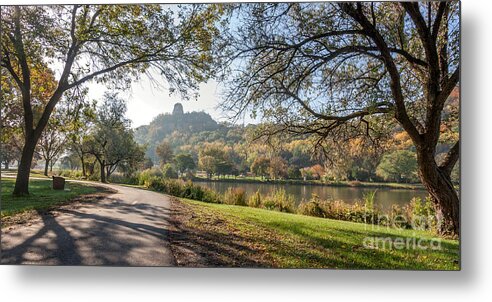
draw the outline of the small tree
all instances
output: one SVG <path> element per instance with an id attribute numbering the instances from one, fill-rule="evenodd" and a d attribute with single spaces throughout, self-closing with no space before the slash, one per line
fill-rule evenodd
<path id="1" fill-rule="evenodd" d="M 173 161 L 174 153 L 171 146 L 168 142 L 164 141 L 162 141 L 156 148 L 156 153 L 160 161 L 161 165 L 164 165 Z"/>
<path id="2" fill-rule="evenodd" d="M 75 154 L 79 158 L 82 171 L 82 175 L 85 179 L 87 176 L 87 167 L 92 168 L 94 160 L 91 163 L 88 158 L 91 156 L 87 151 L 85 147 L 85 143 L 88 139 L 92 128 L 94 127 L 94 123 L 96 119 L 96 103 L 95 101 L 91 103 L 83 103 L 78 109 L 75 114 L 77 118 L 74 118 L 73 129 L 68 134 L 68 149 L 70 153 Z M 92 175 L 92 169 L 89 171 Z"/>
<path id="3" fill-rule="evenodd" d="M 199 164 L 200 168 L 206 172 L 208 178 L 210 179 L 214 174 L 216 170 L 216 161 L 214 157 L 212 156 L 206 155 L 202 154 L 204 155 L 200 155 L 199 160 Z"/>
<path id="4" fill-rule="evenodd" d="M 146 169 L 151 169 L 154 165 L 153 161 L 149 157 L 145 157 L 145 158 L 142 164 L 142 168 L 145 170 Z"/>
<path id="5" fill-rule="evenodd" d="M 219 143 L 206 143 L 200 148 L 199 155 L 199 162 L 200 168 L 206 171 L 208 178 L 210 178 L 215 174 L 220 174 L 224 175 L 231 171 L 233 165 L 225 149 L 223 144 Z"/>
<path id="6" fill-rule="evenodd" d="M 178 178 L 178 174 L 174 169 L 171 164 L 167 163 L 168 164 L 164 164 L 162 168 L 162 172 L 164 177 L 174 179 Z"/>
<path id="7" fill-rule="evenodd" d="M 48 176 L 48 171 L 58 159 L 62 154 L 66 147 L 67 136 L 66 133 L 66 129 L 62 119 L 60 119 L 61 116 L 54 114 L 48 123 L 39 140 L 38 145 L 36 152 L 45 162 L 44 173 L 45 176 Z"/>
<path id="8" fill-rule="evenodd" d="M 413 182 L 417 180 L 417 161 L 415 153 L 411 151 L 407 150 L 398 150 L 391 153 L 384 155 L 381 161 L 376 170 L 377 175 L 381 177 L 386 181 L 407 182 Z"/>
<path id="9" fill-rule="evenodd" d="M 193 158 L 190 154 L 184 154 L 182 153 L 177 155 L 174 159 L 176 167 L 179 172 L 179 173 L 183 173 L 194 170 L 197 167 Z"/>
<path id="10" fill-rule="evenodd" d="M 276 156 L 272 158 L 271 158 L 268 169 L 269 174 L 272 179 L 276 179 L 280 177 L 286 177 L 287 175 L 287 163 L 283 158 Z"/>
<path id="11" fill-rule="evenodd" d="M 126 106 L 125 102 L 114 93 L 105 93 L 103 102 L 98 109 L 96 118 L 94 128 L 84 142 L 84 152 L 88 153 L 94 156 L 99 164 L 100 170 L 100 178 L 101 182 L 105 182 L 116 169 L 124 163 L 128 164 L 139 160 L 142 161 L 144 157 L 144 153 L 141 147 L 135 142 L 129 120 L 125 118 Z"/>
<path id="12" fill-rule="evenodd" d="M 257 176 L 259 176 L 264 177 L 268 175 L 268 173 L 270 165 L 270 160 L 268 157 L 264 156 L 259 156 L 257 157 L 256 157 L 251 165 L 250 170 Z"/>

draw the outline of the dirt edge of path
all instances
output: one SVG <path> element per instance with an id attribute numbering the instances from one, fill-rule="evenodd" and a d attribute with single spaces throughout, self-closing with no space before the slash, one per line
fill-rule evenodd
<path id="1" fill-rule="evenodd" d="M 227 220 L 218 213 L 215 215 L 201 213 L 194 206 L 184 203 L 179 198 L 171 197 L 171 211 L 169 237 L 172 252 L 177 266 L 182 267 L 231 267 L 254 268 L 262 268 L 275 267 L 268 254 L 261 248 L 258 249 L 255 241 L 234 230 Z"/>

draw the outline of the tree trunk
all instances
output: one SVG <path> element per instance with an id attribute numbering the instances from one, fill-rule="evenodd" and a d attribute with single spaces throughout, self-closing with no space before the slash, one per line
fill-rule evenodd
<path id="1" fill-rule="evenodd" d="M 29 138 L 31 139 L 26 139 L 22 152 L 21 159 L 19 163 L 18 169 L 15 186 L 13 191 L 13 195 L 17 196 L 28 195 L 29 193 L 28 187 L 29 185 L 29 176 L 34 153 L 37 142 L 34 138 Z"/>
<path id="2" fill-rule="evenodd" d="M 84 156 L 81 156 L 80 159 L 81 159 L 82 171 L 83 178 L 86 178 L 86 172 L 85 165 Z"/>
<path id="3" fill-rule="evenodd" d="M 460 203 L 458 195 L 452 183 L 450 175 L 449 175 L 440 169 L 435 162 L 433 155 L 422 155 L 418 156 L 419 166 L 419 173 L 424 186 L 430 194 L 435 207 L 437 220 L 437 227 L 439 234 L 446 235 L 458 236 L 460 231 L 459 218 L 459 205 Z"/>
<path id="4" fill-rule="evenodd" d="M 111 167 L 109 164 L 107 167 L 106 174 L 106 178 L 108 182 L 112 173 L 111 171 Z"/>
<path id="5" fill-rule="evenodd" d="M 46 159 L 45 162 L 44 175 L 47 176 L 48 176 L 49 160 Z"/>
<path id="6" fill-rule="evenodd" d="M 95 163 L 97 162 L 93 161 L 95 162 L 91 162 L 87 163 L 87 169 L 86 173 L 88 172 L 89 175 L 92 175 L 94 173 Z"/>
<path id="7" fill-rule="evenodd" d="M 9 163 L 7 160 L 5 163 L 4 161 L 5 170 L 8 170 L 9 168 Z"/>
<path id="8" fill-rule="evenodd" d="M 106 183 L 105 165 L 105 161 L 104 160 L 100 162 L 100 180 L 102 183 Z"/>

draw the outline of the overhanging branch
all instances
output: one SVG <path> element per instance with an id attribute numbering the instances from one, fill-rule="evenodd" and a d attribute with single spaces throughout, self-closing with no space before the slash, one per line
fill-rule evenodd
<path id="1" fill-rule="evenodd" d="M 439 166 L 440 169 L 449 176 L 458 160 L 460 155 L 460 140 L 458 140 L 455 144 L 448 152 L 442 163 Z"/>

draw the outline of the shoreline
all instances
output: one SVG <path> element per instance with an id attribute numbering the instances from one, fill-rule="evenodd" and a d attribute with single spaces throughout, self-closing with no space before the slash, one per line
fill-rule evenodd
<path id="1" fill-rule="evenodd" d="M 370 188 L 398 189 L 415 190 L 417 191 L 426 189 L 420 184 L 412 184 L 390 183 L 375 183 L 354 181 L 352 182 L 322 182 L 318 181 L 302 180 L 260 180 L 239 178 L 235 179 L 225 178 L 227 179 L 209 179 L 196 177 L 191 180 L 198 183 L 201 182 L 234 183 L 264 184 L 273 185 L 302 185 L 313 186 L 336 187 Z"/>

